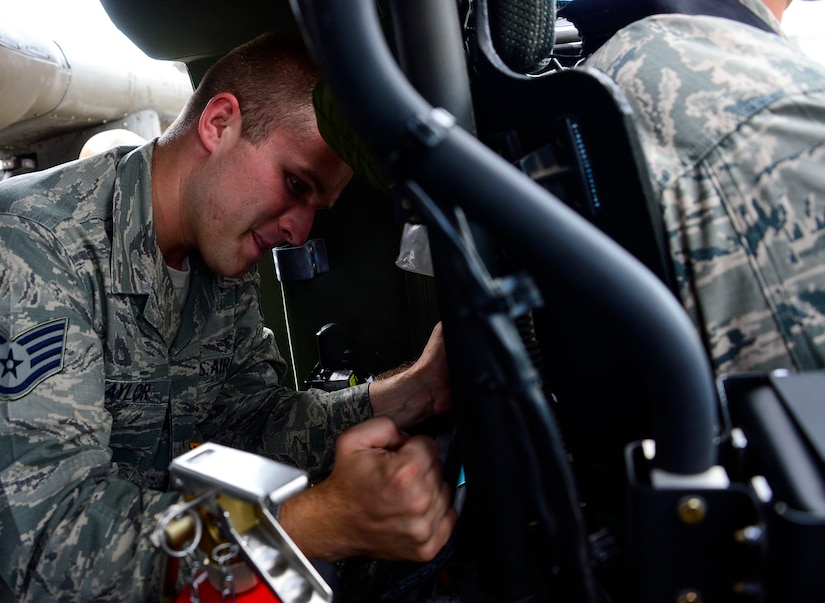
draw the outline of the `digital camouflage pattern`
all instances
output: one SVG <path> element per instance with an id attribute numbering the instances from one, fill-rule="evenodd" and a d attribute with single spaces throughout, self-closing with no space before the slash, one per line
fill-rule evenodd
<path id="1" fill-rule="evenodd" d="M 167 468 L 171 458 L 188 450 L 191 442 L 210 440 L 258 452 L 318 474 L 330 468 L 337 434 L 371 414 L 365 385 L 330 394 L 294 391 L 280 386 L 286 365 L 277 350 L 272 332 L 264 327 L 259 304 L 259 275 L 251 273 L 237 280 L 214 276 L 197 257 L 190 258 L 192 281 L 183 312 L 177 311 L 174 289 L 155 240 L 151 209 L 151 143 L 130 152 L 127 148 L 37 173 L 14 177 L 0 184 L 0 483 L 0 601 L 124 601 L 157 599 L 163 558 L 148 542 L 157 514 L 178 500 L 178 494 L 167 490 Z"/>
<path id="2" fill-rule="evenodd" d="M 604 72 L 616 81 L 632 107 L 663 214 L 682 301 L 704 337 L 717 374 L 731 371 L 822 368 L 825 364 L 825 68 L 804 56 L 785 36 L 770 34 L 728 19 L 670 14 L 645 18 L 621 30 L 584 63 Z M 778 22 L 760 0 L 739 0 L 780 33 Z"/>

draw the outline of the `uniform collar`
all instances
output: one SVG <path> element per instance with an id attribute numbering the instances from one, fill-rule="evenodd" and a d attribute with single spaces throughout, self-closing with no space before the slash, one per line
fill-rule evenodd
<path id="1" fill-rule="evenodd" d="M 148 143 L 123 154 L 117 165 L 113 197 L 112 268 L 112 291 L 117 294 L 149 294 L 154 287 L 158 274 L 165 274 L 162 257 L 157 242 L 152 212 L 151 166 L 153 143 Z M 171 281 L 167 276 L 168 284 L 172 289 Z"/>
<path id="2" fill-rule="evenodd" d="M 113 195 L 112 246 L 111 260 L 112 290 L 114 294 L 132 296 L 143 319 L 171 346 L 180 326 L 181 316 L 177 310 L 175 290 L 158 246 L 152 210 L 151 162 L 154 143 L 152 142 L 127 152 L 120 158 L 116 170 Z"/>
<path id="3" fill-rule="evenodd" d="M 763 21 L 770 26 L 773 31 L 783 37 L 785 37 L 785 34 L 778 19 L 776 17 L 762 0 L 739 0 L 739 2 L 753 12 Z"/>

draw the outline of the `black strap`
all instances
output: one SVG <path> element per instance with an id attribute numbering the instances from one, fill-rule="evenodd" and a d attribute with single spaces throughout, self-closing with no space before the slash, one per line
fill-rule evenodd
<path id="1" fill-rule="evenodd" d="M 675 13 L 681 14 L 714 16 L 735 20 L 770 33 L 776 33 L 772 27 L 753 12 L 737 0 L 576 0 L 559 10 L 559 16 L 566 18 L 576 26 L 583 41 L 583 54 L 588 55 L 594 52 L 620 29 L 636 21 L 652 15 Z"/>

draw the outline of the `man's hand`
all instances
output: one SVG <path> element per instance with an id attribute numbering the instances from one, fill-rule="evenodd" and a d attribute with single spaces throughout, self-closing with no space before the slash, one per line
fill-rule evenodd
<path id="1" fill-rule="evenodd" d="M 451 409 L 451 395 L 445 345 L 441 323 L 438 323 L 433 330 L 426 346 L 418 360 L 409 368 L 384 379 L 380 378 L 369 385 L 369 393 L 374 416 L 389 416 L 402 429 L 407 429 L 430 417 Z"/>
<path id="2" fill-rule="evenodd" d="M 334 561 L 358 555 L 364 555 L 393 560 L 427 561 L 433 558 L 446 542 L 455 525 L 457 514 L 450 504 L 450 489 L 443 480 L 436 441 L 424 436 L 405 436 L 388 418 L 374 418 L 348 430 L 338 440 L 334 470 L 324 482 L 285 502 L 281 509 L 280 522 L 307 557 Z"/>

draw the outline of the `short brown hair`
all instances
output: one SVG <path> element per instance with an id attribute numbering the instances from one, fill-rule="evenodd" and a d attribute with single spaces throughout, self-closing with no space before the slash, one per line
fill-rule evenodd
<path id="1" fill-rule="evenodd" d="M 210 67 L 193 93 L 176 122 L 170 128 L 172 135 L 196 122 L 210 100 L 219 93 L 231 93 L 238 99 L 242 117 L 242 136 L 255 145 L 263 143 L 273 131 L 281 127 L 289 127 L 300 132 L 307 129 L 308 124 L 315 125 L 312 101 L 312 90 L 319 80 L 320 72 L 300 37 L 284 34 L 266 33 L 232 50 Z"/>

